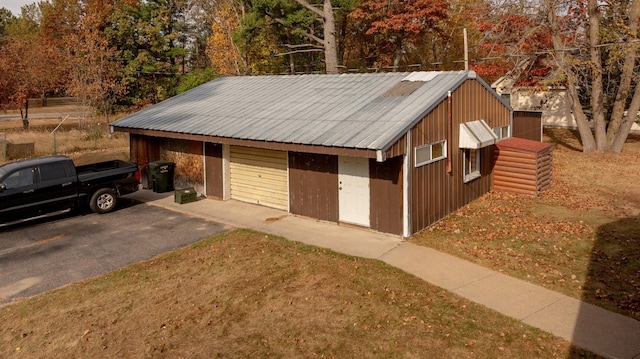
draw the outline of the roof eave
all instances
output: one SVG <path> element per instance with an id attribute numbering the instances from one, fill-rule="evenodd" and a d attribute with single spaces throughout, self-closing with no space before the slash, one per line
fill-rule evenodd
<path id="1" fill-rule="evenodd" d="M 377 150 L 370 149 L 319 145 L 311 144 L 291 143 L 244 139 L 197 134 L 184 133 L 168 131 L 152 130 L 114 126 L 115 130 L 119 132 L 126 132 L 136 135 L 184 140 L 190 140 L 223 144 L 226 145 L 240 146 L 285 151 L 344 156 L 367 158 L 377 159 L 380 155 Z"/>

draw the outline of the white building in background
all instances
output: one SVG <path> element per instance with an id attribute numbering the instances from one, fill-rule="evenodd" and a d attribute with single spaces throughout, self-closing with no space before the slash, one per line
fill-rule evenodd
<path id="1" fill-rule="evenodd" d="M 560 86 L 556 87 L 544 86 L 546 87 L 522 86 L 517 84 L 517 80 L 518 76 L 511 72 L 492 83 L 491 87 L 507 101 L 514 110 L 531 111 L 541 111 L 543 126 L 551 128 L 563 128 L 576 129 L 577 127 L 571 108 L 571 103 L 566 88 Z M 640 113 L 631 129 L 632 132 L 640 132 Z"/>

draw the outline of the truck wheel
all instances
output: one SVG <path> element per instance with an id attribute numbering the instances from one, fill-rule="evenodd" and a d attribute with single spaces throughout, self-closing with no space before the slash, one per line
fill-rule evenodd
<path id="1" fill-rule="evenodd" d="M 89 204 L 91 210 L 96 213 L 101 214 L 107 213 L 113 210 L 117 203 L 117 196 L 114 190 L 107 188 L 102 188 L 94 193 Z"/>

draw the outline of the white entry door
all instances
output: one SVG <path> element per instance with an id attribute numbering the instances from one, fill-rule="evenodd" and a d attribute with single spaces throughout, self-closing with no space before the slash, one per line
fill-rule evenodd
<path id="1" fill-rule="evenodd" d="M 365 158 L 344 157 L 340 156 L 338 162 L 339 200 L 339 221 L 370 227 L 370 200 L 369 177 L 369 160 Z"/>

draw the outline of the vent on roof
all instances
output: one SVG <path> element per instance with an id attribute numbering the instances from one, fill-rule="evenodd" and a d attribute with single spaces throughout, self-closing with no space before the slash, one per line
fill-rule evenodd
<path id="1" fill-rule="evenodd" d="M 435 71 L 420 71 L 418 72 L 413 72 L 408 75 L 404 78 L 403 77 L 403 81 L 420 81 L 425 82 L 430 81 L 437 77 L 440 73 L 441 72 Z"/>
<path id="2" fill-rule="evenodd" d="M 422 81 L 401 81 L 386 91 L 382 96 L 385 97 L 404 97 L 408 96 L 423 85 L 426 82 Z"/>

